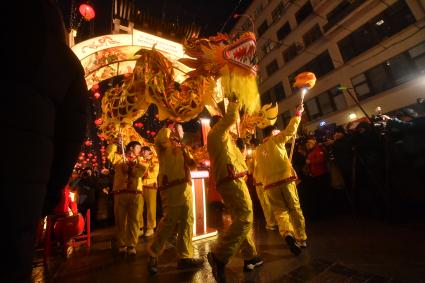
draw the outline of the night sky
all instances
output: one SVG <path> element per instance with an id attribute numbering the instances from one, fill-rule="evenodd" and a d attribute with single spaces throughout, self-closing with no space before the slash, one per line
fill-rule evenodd
<path id="1" fill-rule="evenodd" d="M 222 30 L 227 33 L 235 23 L 235 19 L 231 16 L 235 13 L 241 13 L 248 7 L 252 0 L 139 0 L 134 3 L 138 9 L 158 18 L 164 19 L 166 21 L 177 21 L 186 24 L 194 23 L 201 26 L 201 36 L 206 36 L 213 35 Z M 90 23 L 82 21 L 79 30 L 86 38 L 110 33 L 111 29 L 111 20 L 112 0 L 91 0 L 96 10 L 96 18 Z M 57 1 L 62 10 L 66 26 L 69 27 L 70 19 L 70 12 L 73 1 L 77 7 L 80 1 L 58 0 Z"/>

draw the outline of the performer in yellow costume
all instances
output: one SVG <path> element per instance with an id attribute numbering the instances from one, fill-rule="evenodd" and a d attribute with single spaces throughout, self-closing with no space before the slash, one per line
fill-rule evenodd
<path id="1" fill-rule="evenodd" d="M 306 243 L 305 220 L 300 205 L 295 181 L 297 177 L 286 152 L 285 144 L 296 134 L 303 110 L 304 110 L 302 105 L 297 108 L 296 116 L 292 118 L 284 131 L 280 132 L 273 126 L 266 127 L 264 130 L 266 137 L 261 145 L 257 146 L 257 165 L 260 169 L 260 174 L 259 178 L 263 184 L 278 223 L 280 233 L 285 239 L 290 248 L 291 252 L 295 255 L 301 254 L 301 247 L 306 247 Z"/>
<path id="2" fill-rule="evenodd" d="M 244 157 L 239 149 L 238 149 L 229 132 L 230 127 L 237 121 L 239 105 L 237 103 L 236 98 L 232 98 L 228 106 L 227 113 L 221 119 L 215 115 L 211 121 L 211 129 L 208 135 L 208 140 L 207 145 L 211 163 L 212 175 L 216 182 L 217 190 L 222 196 L 225 206 L 229 208 L 231 213 L 232 223 L 228 230 L 220 237 L 217 245 L 213 252 L 208 253 L 208 260 L 212 268 L 214 276 L 218 282 L 224 282 L 225 265 L 229 262 L 230 258 L 240 250 L 245 260 L 244 265 L 244 271 L 248 271 L 252 270 L 263 263 L 262 259 L 258 257 L 254 242 L 252 230 L 253 226 L 253 216 L 252 203 L 247 186 L 244 179 L 248 172 Z"/>
<path id="3" fill-rule="evenodd" d="M 190 167 L 194 167 L 195 163 L 190 153 L 186 147 L 179 142 L 179 138 L 168 128 L 162 128 L 158 133 L 155 139 L 159 162 L 159 171 L 158 178 L 160 195 L 163 207 L 164 215 L 159 224 L 156 232 L 152 240 L 148 245 L 147 250 L 150 255 L 148 265 L 148 269 L 150 273 L 157 273 L 157 259 L 161 254 L 168 239 L 174 234 L 175 228 L 177 225 L 177 242 L 176 246 L 179 259 L 177 266 L 179 268 L 200 268 L 203 264 L 203 260 L 193 258 L 193 248 L 192 244 L 193 228 L 192 192 L 191 187 Z"/>
<path id="4" fill-rule="evenodd" d="M 257 165 L 258 161 L 257 160 L 257 151 L 256 148 L 252 150 L 252 155 L 247 157 L 247 164 L 251 173 L 252 173 L 257 195 L 266 221 L 266 230 L 272 231 L 276 230 L 277 223 L 270 202 L 266 193 L 265 192 L 264 187 L 260 179 L 260 169 Z M 258 146 L 258 143 L 254 144 L 254 146 Z"/>
<path id="5" fill-rule="evenodd" d="M 157 182 L 157 178 L 159 170 L 159 163 L 156 157 L 153 153 L 151 148 L 147 146 L 142 147 L 142 151 L 148 164 L 148 168 L 142 180 L 143 184 L 143 196 L 146 203 L 146 208 L 147 212 L 146 214 L 147 218 L 146 233 L 144 233 L 145 237 L 152 237 L 154 233 L 154 229 L 156 228 L 156 213 L 157 191 L 158 187 Z M 144 224 L 143 213 L 143 208 L 139 216 L 140 221 L 140 229 L 141 231 L 139 235 L 143 235 Z"/>
<path id="6" fill-rule="evenodd" d="M 138 241 L 139 225 L 139 218 L 142 208 L 143 197 L 142 195 L 143 191 L 142 178 L 147 168 L 147 164 L 140 155 L 141 145 L 138 141 L 131 141 L 126 147 L 125 154 L 117 154 L 117 144 L 110 144 L 107 150 L 108 154 L 108 158 L 115 168 L 115 174 L 113 187 L 115 223 L 117 230 L 117 239 L 120 254 L 126 252 L 130 255 L 136 255 L 136 250 L 135 248 Z"/>

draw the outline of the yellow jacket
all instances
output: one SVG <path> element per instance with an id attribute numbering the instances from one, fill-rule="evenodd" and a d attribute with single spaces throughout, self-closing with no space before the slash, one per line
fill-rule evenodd
<path id="1" fill-rule="evenodd" d="M 285 148 L 285 144 L 296 134 L 298 126 L 300 122 L 300 117 L 296 116 L 291 119 L 287 127 L 277 135 L 266 138 L 257 148 L 257 152 L 255 156 L 256 162 L 256 166 L 259 170 L 256 172 L 256 176 L 260 179 L 264 186 L 270 185 L 280 181 L 289 180 L 296 178 L 295 170 L 293 169 Z"/>
<path id="2" fill-rule="evenodd" d="M 230 180 L 237 178 L 238 176 L 246 174 L 248 169 L 245 162 L 245 158 L 232 139 L 229 132 L 230 127 L 237 121 L 238 113 L 238 104 L 230 102 L 228 106 L 227 112 L 224 116 L 209 132 L 207 140 L 207 147 L 210 159 L 213 177 L 214 177 L 218 187 L 223 181 Z"/>
<path id="3" fill-rule="evenodd" d="M 191 166 L 195 165 L 193 158 L 189 151 L 184 146 L 183 148 L 176 145 L 170 141 L 171 130 L 167 128 L 162 128 L 158 133 L 155 139 L 155 144 L 157 148 L 159 163 L 158 183 L 162 201 L 164 206 L 179 206 L 186 205 L 192 199 L 190 168 Z"/>
<path id="4" fill-rule="evenodd" d="M 148 165 L 148 169 L 145 174 L 143 180 L 143 186 L 150 186 L 148 187 L 156 186 L 157 188 L 157 179 L 159 171 L 159 162 L 157 158 L 155 157 L 151 158 L 153 159 L 147 161 L 149 166 Z"/>
<path id="5" fill-rule="evenodd" d="M 174 144 L 170 141 L 171 130 L 167 128 L 162 128 L 158 133 L 155 139 L 155 145 L 157 146 L 157 150 L 159 162 L 159 168 L 158 179 L 159 187 L 167 187 L 173 184 L 179 180 L 186 180 L 190 183 L 191 182 L 190 173 L 190 166 L 194 165 L 194 161 L 192 156 L 188 150 L 184 147 L 179 147 Z"/>
<path id="6" fill-rule="evenodd" d="M 254 181 L 254 185 L 258 186 L 261 182 L 262 185 L 261 172 L 261 167 L 258 166 L 257 156 L 258 152 L 256 149 L 252 151 L 252 156 L 250 159 L 249 164 L 247 161 L 251 173 L 252 173 Z"/>
<path id="7" fill-rule="evenodd" d="M 117 144 L 112 144 L 107 147 L 107 156 L 109 160 L 113 165 L 115 170 L 113 189 L 113 191 L 124 190 L 142 190 L 143 186 L 142 181 L 143 176 L 147 169 L 148 165 L 145 160 L 141 157 L 136 157 L 131 163 L 128 159 L 125 163 L 122 155 L 117 153 Z"/>

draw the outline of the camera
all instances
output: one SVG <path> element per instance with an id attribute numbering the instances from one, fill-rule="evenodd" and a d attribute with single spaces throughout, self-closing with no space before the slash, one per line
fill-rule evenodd
<path id="1" fill-rule="evenodd" d="M 382 132 L 386 130 L 387 123 L 383 117 L 384 116 L 380 114 L 378 115 L 372 115 L 371 120 L 373 127 L 374 128 Z"/>

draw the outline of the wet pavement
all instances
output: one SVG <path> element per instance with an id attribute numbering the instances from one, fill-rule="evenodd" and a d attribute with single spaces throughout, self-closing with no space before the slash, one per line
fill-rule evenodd
<path id="1" fill-rule="evenodd" d="M 356 218 L 349 216 L 337 216 L 318 222 L 308 224 L 308 246 L 298 258 L 292 255 L 277 231 L 266 231 L 260 215 L 254 224 L 256 244 L 260 255 L 264 260 L 264 265 L 249 273 L 242 272 L 243 261 L 239 254 L 227 265 L 226 276 L 228 282 L 271 282 L 296 283 L 309 282 L 347 283 L 366 282 L 370 283 L 391 282 L 406 282 L 413 283 L 425 282 L 425 223 L 407 224 L 387 224 L 382 221 Z M 67 259 L 58 255 L 51 256 L 47 270 L 38 255 L 34 261 L 33 278 L 35 282 L 183 282 L 214 282 L 209 265 L 206 260 L 203 268 L 195 271 L 184 271 L 176 269 L 176 253 L 171 243 L 160 258 L 158 274 L 151 276 L 147 270 L 146 239 L 142 238 L 138 245 L 136 257 L 124 257 L 113 254 L 111 247 L 113 228 L 104 228 L 93 231 L 93 245 L 88 255 L 84 249 L 76 251 Z M 216 238 L 196 241 L 194 245 L 196 255 L 204 258 L 216 242 Z"/>

